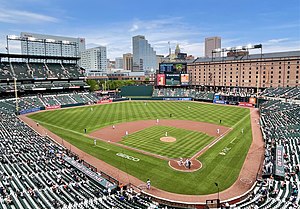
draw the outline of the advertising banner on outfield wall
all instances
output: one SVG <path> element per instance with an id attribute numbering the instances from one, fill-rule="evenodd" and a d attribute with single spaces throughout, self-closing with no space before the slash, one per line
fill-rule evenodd
<path id="1" fill-rule="evenodd" d="M 47 110 L 54 109 L 58 109 L 62 107 L 59 105 L 55 105 L 53 106 L 46 106 L 45 109 Z"/>
<path id="2" fill-rule="evenodd" d="M 163 98 L 163 100 L 170 101 L 190 101 L 193 99 L 191 98 Z"/>
<path id="3" fill-rule="evenodd" d="M 111 103 L 113 101 L 110 99 L 108 100 L 101 100 L 97 101 L 97 105 L 98 104 Z"/>
<path id="4" fill-rule="evenodd" d="M 222 100 L 213 100 L 213 103 L 220 104 L 226 104 L 226 101 Z"/>
<path id="5" fill-rule="evenodd" d="M 253 104 L 246 102 L 239 102 L 239 106 L 252 107 L 253 107 Z"/>
<path id="6" fill-rule="evenodd" d="M 35 108 L 22 110 L 18 113 L 20 114 L 25 114 L 35 112 L 40 111 L 40 107 Z"/>
<path id="7" fill-rule="evenodd" d="M 275 173 L 274 171 L 275 177 L 282 178 L 284 179 L 285 177 L 284 167 L 283 150 L 283 146 L 279 145 L 277 145 L 276 148 L 276 154 L 275 169 Z"/>

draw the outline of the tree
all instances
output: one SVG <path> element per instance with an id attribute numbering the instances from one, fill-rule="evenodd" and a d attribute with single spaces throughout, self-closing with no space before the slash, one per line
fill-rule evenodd
<path id="1" fill-rule="evenodd" d="M 87 83 L 90 87 L 90 91 L 96 91 L 100 89 L 98 82 L 95 80 L 87 80 Z"/>

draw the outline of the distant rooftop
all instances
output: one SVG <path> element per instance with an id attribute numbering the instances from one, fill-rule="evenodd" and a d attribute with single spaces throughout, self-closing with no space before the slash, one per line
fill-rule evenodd
<path id="1" fill-rule="evenodd" d="M 213 57 L 215 58 L 200 57 L 194 60 L 194 64 L 196 62 L 206 62 L 227 61 L 246 60 L 256 59 L 260 59 L 261 58 L 261 54 L 252 54 L 248 55 L 235 57 Z M 298 51 L 279 52 L 269 53 L 263 53 L 262 56 L 263 59 L 268 58 L 273 58 L 292 57 L 300 57 L 300 50 Z"/>

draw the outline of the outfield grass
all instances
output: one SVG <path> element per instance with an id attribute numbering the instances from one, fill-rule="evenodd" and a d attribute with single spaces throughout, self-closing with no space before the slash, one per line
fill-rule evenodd
<path id="1" fill-rule="evenodd" d="M 152 126 L 154 127 L 147 128 L 124 137 L 120 143 L 128 146 L 147 151 L 152 153 L 171 158 L 190 158 L 214 139 L 214 137 L 209 136 L 206 134 L 200 132 L 187 130 L 173 127 L 163 126 Z M 166 131 L 168 134 L 168 136 L 176 138 L 176 141 L 169 143 L 160 141 L 160 138 L 165 136 Z"/>
<path id="2" fill-rule="evenodd" d="M 33 119 L 50 130 L 82 150 L 144 181 L 150 178 L 153 186 L 157 187 L 166 191 L 184 194 L 208 194 L 217 192 L 214 182 L 218 182 L 221 191 L 229 187 L 236 181 L 251 143 L 252 137 L 249 109 L 229 106 L 216 105 L 188 102 L 147 102 L 147 105 L 143 102 L 122 102 L 110 104 L 94 106 L 94 111 L 90 111 L 90 107 L 83 107 L 36 113 L 29 116 Z M 93 147 L 93 140 L 83 134 L 83 130 L 88 127 L 88 133 L 101 127 L 123 122 L 150 119 L 169 119 L 169 113 L 172 113 L 172 119 L 189 120 L 207 122 L 217 124 L 221 118 L 223 125 L 234 129 L 220 141 L 198 158 L 202 162 L 203 168 L 193 173 L 185 173 L 171 169 L 166 161 L 129 150 L 101 141 L 97 142 L 97 147 Z M 123 153 L 141 159 L 137 162 L 130 161 L 116 156 L 117 153 Z M 224 155 L 219 154 L 225 150 L 230 150 Z M 243 127 L 245 134 L 240 134 Z"/>

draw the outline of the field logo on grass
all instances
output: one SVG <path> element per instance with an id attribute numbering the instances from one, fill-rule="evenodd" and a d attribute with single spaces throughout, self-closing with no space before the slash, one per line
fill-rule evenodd
<path id="1" fill-rule="evenodd" d="M 137 158 L 121 153 L 117 153 L 116 155 L 123 158 L 136 162 L 141 161 L 139 160 L 141 159 Z"/>
<path id="2" fill-rule="evenodd" d="M 226 155 L 228 151 L 232 150 L 230 149 L 232 148 L 226 147 L 218 154 L 222 155 Z"/>
<path id="3" fill-rule="evenodd" d="M 232 148 L 230 147 L 226 147 L 218 154 L 222 155 L 226 155 L 228 151 L 229 152 Z M 236 144 L 233 142 L 237 139 L 235 138 L 237 137 L 233 138 L 233 140 L 231 140 L 230 144 L 234 144 L 232 145 Z"/>

